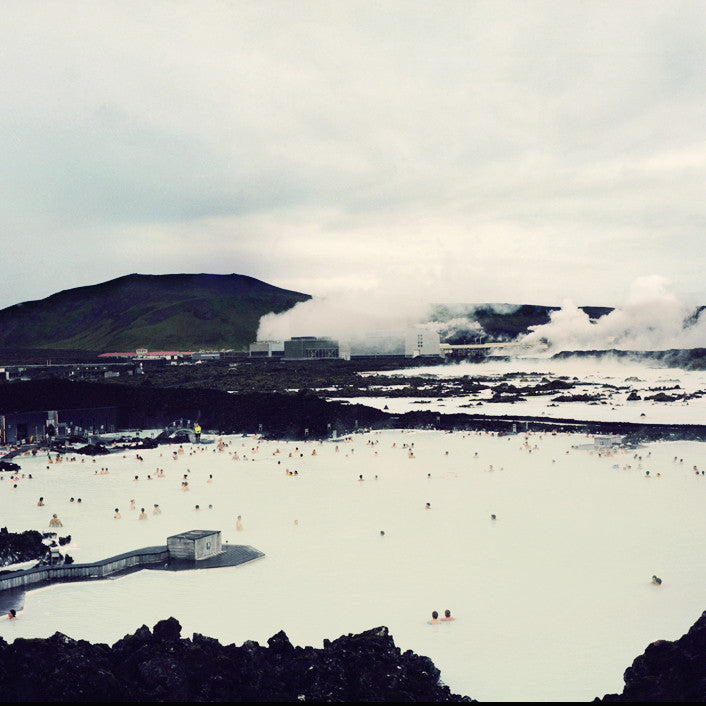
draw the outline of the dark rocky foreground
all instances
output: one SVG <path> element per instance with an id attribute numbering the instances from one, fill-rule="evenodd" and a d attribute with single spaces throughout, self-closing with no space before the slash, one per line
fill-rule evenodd
<path id="1" fill-rule="evenodd" d="M 40 701 L 209 701 L 253 702 L 308 701 L 328 702 L 393 701 L 455 702 L 472 700 L 451 693 L 448 687 L 439 684 L 439 672 L 430 659 L 407 651 L 402 653 L 384 626 L 324 643 L 323 649 L 293 646 L 282 631 L 269 639 L 267 648 L 249 640 L 241 646 L 222 645 L 215 639 L 196 634 L 190 639 L 180 638 L 181 626 L 175 618 L 156 623 L 152 632 L 145 626 L 111 646 L 74 640 L 58 632 L 48 639 L 16 639 L 12 645 L 0 639 L 0 700 L 9 702 Z"/>
<path id="2" fill-rule="evenodd" d="M 251 641 L 223 646 L 215 639 L 196 634 L 190 639 L 182 639 L 179 621 L 171 617 L 156 624 L 152 632 L 145 626 L 112 645 L 94 644 L 58 633 L 47 639 L 17 639 L 10 645 L 0 637 L 0 702 L 216 701 L 249 702 L 273 701 L 358 702 L 380 701 L 471 702 L 469 697 L 452 694 L 449 688 L 439 682 L 440 673 L 429 658 L 398 649 L 385 626 L 324 642 L 323 649 L 293 646 L 283 631 L 270 638 L 266 647 Z M 622 694 L 609 694 L 594 702 L 706 702 L 706 611 L 684 637 L 673 642 L 657 640 L 625 672 L 625 688 Z"/>
<path id="3" fill-rule="evenodd" d="M 295 394 L 275 393 L 253 393 L 231 394 L 214 389 L 168 388 L 58 380 L 0 383 L 0 412 L 24 412 L 33 410 L 60 410 L 100 407 L 115 407 L 117 427 L 123 429 L 149 429 L 162 428 L 179 419 L 198 420 L 204 430 L 220 433 L 259 433 L 270 438 L 299 440 L 329 438 L 334 432 L 340 436 L 363 429 L 414 428 L 449 430 L 478 430 L 505 433 L 513 430 L 550 431 L 576 431 L 584 433 L 624 435 L 632 443 L 669 439 L 706 440 L 706 424 L 662 424 L 584 421 L 571 419 L 480 413 L 442 413 L 430 411 L 413 411 L 395 414 L 364 405 L 325 400 L 305 389 Z M 558 380 L 539 387 L 550 390 L 562 389 Z M 108 450 L 87 446 L 81 453 L 104 453 Z M 505 396 L 510 388 L 503 383 L 496 392 Z"/>
<path id="4" fill-rule="evenodd" d="M 41 558 L 46 555 L 48 548 L 43 542 L 43 535 L 39 532 L 35 530 L 30 530 L 20 533 L 9 533 L 6 527 L 0 527 L 0 567 L 9 565 L 15 563 L 28 561 Z"/>
<path id="5" fill-rule="evenodd" d="M 633 663 L 624 673 L 625 686 L 622 694 L 608 694 L 603 697 L 603 702 L 706 702 L 706 611 L 686 634 L 674 641 L 659 640 L 649 645 L 643 654 L 635 659 Z"/>
<path id="6" fill-rule="evenodd" d="M 13 564 L 37 560 L 37 565 L 41 565 L 51 563 L 51 549 L 70 543 L 72 536 L 60 537 L 54 532 L 41 533 L 35 530 L 29 530 L 19 533 L 8 532 L 7 527 L 0 527 L 0 575 L 9 571 L 1 568 Z"/>

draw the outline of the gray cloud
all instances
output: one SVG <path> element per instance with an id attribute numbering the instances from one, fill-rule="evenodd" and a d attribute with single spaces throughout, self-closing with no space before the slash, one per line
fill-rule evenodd
<path id="1" fill-rule="evenodd" d="M 4 242 L 2 306 L 132 272 L 242 272 L 283 286 L 335 298 L 357 290 L 380 302 L 393 291 L 408 301 L 505 301 L 559 304 L 566 296 L 584 305 L 622 302 L 631 280 L 653 274 L 667 277 L 679 293 L 706 300 L 703 278 L 704 185 L 706 164 L 704 47 L 706 8 L 699 3 L 409 2 L 205 2 L 196 7 L 164 2 L 45 3 L 6 3 L 0 35 L 0 63 L 6 82 L 0 113 L 4 155 L 0 163 L 0 215 Z"/>

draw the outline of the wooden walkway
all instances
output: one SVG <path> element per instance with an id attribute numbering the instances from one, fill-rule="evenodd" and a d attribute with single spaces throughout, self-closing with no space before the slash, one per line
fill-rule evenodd
<path id="1" fill-rule="evenodd" d="M 145 569 L 155 570 L 178 571 L 229 567 L 241 565 L 265 556 L 264 553 L 248 545 L 231 545 L 225 544 L 220 553 L 214 556 L 199 560 L 177 559 L 170 557 L 166 546 L 151 547 L 123 554 L 94 563 L 47 566 L 32 569 L 10 572 L 0 575 L 0 615 L 5 615 L 12 607 L 19 611 L 23 608 L 26 591 L 58 583 L 112 579 Z"/>

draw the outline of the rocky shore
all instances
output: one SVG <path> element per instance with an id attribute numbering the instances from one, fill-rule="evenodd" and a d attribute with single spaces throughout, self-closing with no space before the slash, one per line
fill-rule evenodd
<path id="1" fill-rule="evenodd" d="M 596 434 L 619 434 L 628 437 L 629 443 L 642 443 L 659 439 L 706 440 L 706 424 L 658 424 L 609 421 L 589 421 L 557 417 L 551 419 L 523 414 L 507 415 L 480 413 L 446 413 L 424 410 L 394 414 L 364 405 L 327 401 L 305 390 L 295 394 L 273 393 L 229 394 L 218 390 L 133 387 L 114 384 L 54 380 L 41 382 L 33 381 L 0 385 L 0 390 L 9 408 L 20 410 L 116 406 L 119 427 L 125 429 L 147 429 L 162 428 L 181 418 L 199 421 L 203 429 L 220 434 L 237 433 L 258 433 L 267 438 L 299 440 L 329 438 L 334 434 L 340 436 L 366 428 L 418 428 L 448 430 L 476 430 L 508 433 L 514 429 L 536 431 L 577 431 Z M 74 440 L 84 448 L 72 448 L 71 453 L 105 454 L 109 449 L 88 444 L 88 438 Z M 561 380 L 531 388 L 536 392 L 538 387 L 555 390 L 562 389 Z M 499 397 L 517 394 L 515 389 L 501 384 Z M 154 440 L 144 440 L 143 447 L 149 448 Z M 176 442 L 174 438 L 161 440 L 166 443 Z M 56 451 L 65 451 L 60 444 Z"/>
<path id="2" fill-rule="evenodd" d="M 625 687 L 621 694 L 608 694 L 603 697 L 602 702 L 706 702 L 706 610 L 685 635 L 675 641 L 659 640 L 650 644 L 642 655 L 638 656 L 624 674 Z"/>
<path id="3" fill-rule="evenodd" d="M 54 532 L 47 532 L 41 533 L 35 530 L 29 530 L 19 533 L 8 532 L 7 527 L 0 527 L 0 574 L 4 573 L 3 567 L 14 564 L 37 560 L 37 565 L 51 563 L 51 549 L 68 544 L 71 540 L 71 536 L 60 537 Z"/>
<path id="4" fill-rule="evenodd" d="M 430 659 L 398 648 L 384 626 L 324 643 L 323 649 L 293 646 L 283 631 L 270 638 L 266 647 L 247 640 L 242 646 L 222 645 L 215 639 L 196 634 L 190 639 L 180 638 L 181 627 L 175 617 L 156 623 L 152 632 L 145 626 L 112 645 L 93 644 L 58 633 L 47 639 L 17 639 L 10 645 L 0 638 L 0 700 L 10 702 L 72 701 L 79 702 L 131 701 L 266 702 L 286 701 L 353 702 L 363 701 L 426 702 L 458 702 L 472 699 L 450 693 L 450 689 L 439 682 L 440 673 Z"/>
<path id="5" fill-rule="evenodd" d="M 262 645 L 252 641 L 226 645 L 197 633 L 190 639 L 181 637 L 181 626 L 174 617 L 157 623 L 151 632 L 146 625 L 111 646 L 73 639 L 59 632 L 46 639 L 17 639 L 10 645 L 0 637 L 0 701 L 8 702 L 205 701 L 257 702 L 274 701 L 359 702 L 379 701 L 398 702 L 472 702 L 470 697 L 453 694 L 440 680 L 440 673 L 429 658 L 396 647 L 386 627 L 378 627 L 356 635 L 350 634 L 331 641 L 325 639 L 323 649 L 293 646 L 282 630 Z M 651 644 L 626 671 L 623 694 L 608 694 L 594 702 L 706 702 L 706 611 L 685 636 L 673 642 L 661 640 Z"/>
<path id="6" fill-rule="evenodd" d="M 6 566 L 16 563 L 42 559 L 47 555 L 49 548 L 44 542 L 44 538 L 43 534 L 35 530 L 30 530 L 20 533 L 9 533 L 6 527 L 0 527 L 0 567 Z"/>

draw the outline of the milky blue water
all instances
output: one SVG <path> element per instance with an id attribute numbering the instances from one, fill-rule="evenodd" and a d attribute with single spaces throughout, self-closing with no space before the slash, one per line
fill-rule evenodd
<path id="1" fill-rule="evenodd" d="M 45 458 L 21 457 L 22 470 L 34 478 L 0 483 L 0 515 L 10 530 L 45 529 L 56 511 L 73 540 L 68 552 L 78 561 L 92 561 L 135 548 L 164 543 L 168 535 L 193 528 L 220 529 L 226 541 L 254 546 L 267 556 L 245 566 L 180 573 L 145 571 L 114 580 L 59 585 L 29 592 L 18 621 L 0 621 L 0 634 L 8 641 L 17 636 L 47 636 L 59 631 L 76 638 L 112 643 L 139 627 L 173 615 L 182 623 L 184 637 L 198 631 L 227 643 L 262 642 L 283 628 L 294 644 L 320 646 L 325 639 L 386 624 L 399 647 L 432 657 L 452 691 L 483 700 L 583 700 L 622 690 L 622 672 L 652 640 L 679 638 L 705 609 L 706 563 L 702 561 L 702 542 L 706 532 L 706 476 L 696 475 L 692 467 L 706 468 L 705 445 L 693 442 L 659 442 L 641 449 L 598 455 L 593 439 L 580 435 L 514 435 L 388 431 L 355 435 L 348 441 L 319 443 L 267 442 L 251 437 L 224 437 L 225 449 L 186 447 L 175 461 L 169 448 L 141 452 L 143 463 L 130 454 L 48 465 Z M 432 611 L 450 608 L 456 621 L 434 626 L 426 624 Z M 148 509 L 149 520 L 136 519 L 140 506 Z M 649 582 L 653 573 L 664 579 L 658 588 Z M 149 514 L 155 502 L 164 510 L 160 516 Z M 235 530 L 236 515 L 242 515 L 243 531 Z M 191 491 L 181 490 L 186 473 Z M 110 474 L 95 473 L 105 464 Z M 112 519 L 117 506 L 123 519 Z M 166 478 L 153 477 L 163 467 Z M 41 494 L 46 507 L 35 505 Z"/>

